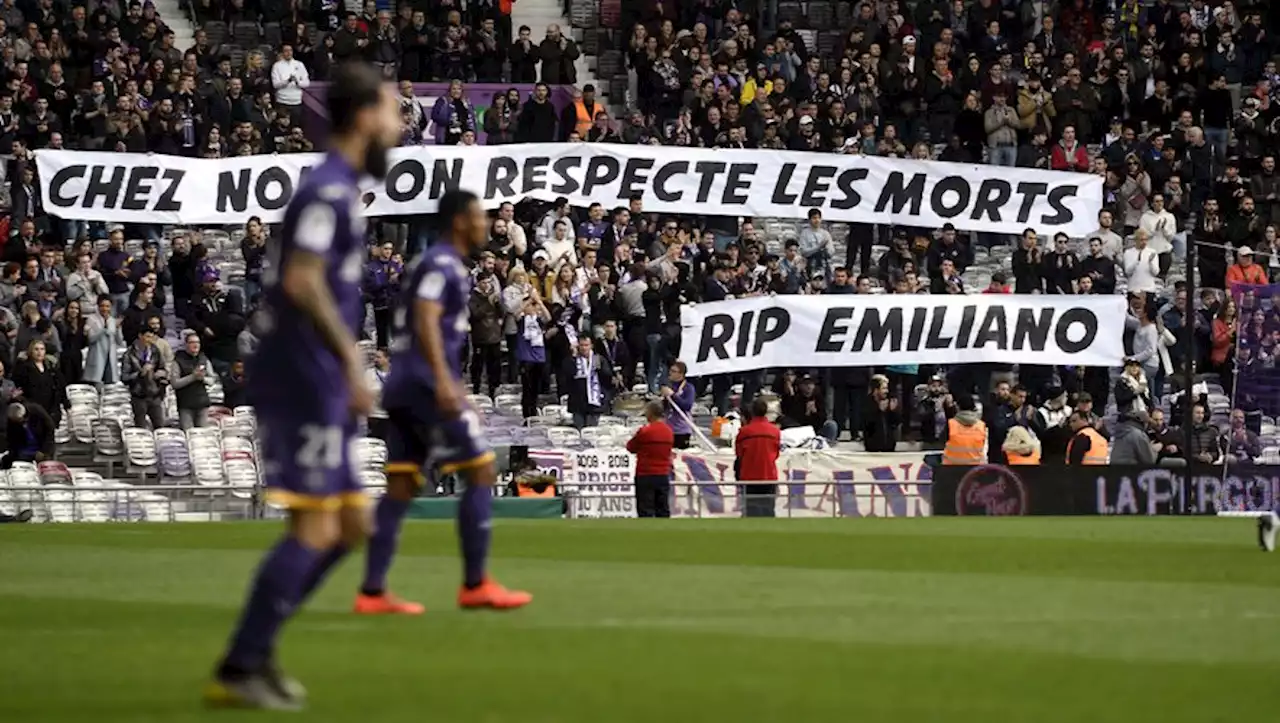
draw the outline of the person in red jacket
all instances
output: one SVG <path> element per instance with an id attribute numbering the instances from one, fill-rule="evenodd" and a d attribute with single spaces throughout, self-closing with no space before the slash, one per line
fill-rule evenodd
<path id="1" fill-rule="evenodd" d="M 644 410 L 647 421 L 626 444 L 626 449 L 636 456 L 635 483 L 636 507 L 638 517 L 670 518 L 670 477 L 672 469 L 672 454 L 674 443 L 673 429 L 664 421 L 665 411 L 660 402 L 649 402 Z"/>
<path id="2" fill-rule="evenodd" d="M 1051 149 L 1051 166 L 1052 170 L 1072 171 L 1084 173 L 1089 171 L 1089 161 L 1088 152 L 1085 144 L 1079 142 L 1076 137 L 1076 129 L 1072 126 L 1068 126 L 1063 129 L 1062 140 Z"/>
<path id="3" fill-rule="evenodd" d="M 777 465 L 781 449 L 781 431 L 767 417 L 768 405 L 763 399 L 756 399 L 751 402 L 750 410 L 751 418 L 740 430 L 735 441 L 735 472 L 738 482 L 762 482 L 766 484 L 745 484 L 744 489 L 746 496 L 745 514 L 749 517 L 775 517 L 774 498 L 777 492 L 777 481 L 779 477 Z"/>

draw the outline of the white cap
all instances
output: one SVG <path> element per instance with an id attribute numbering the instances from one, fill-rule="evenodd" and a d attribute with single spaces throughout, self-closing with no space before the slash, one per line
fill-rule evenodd
<path id="1" fill-rule="evenodd" d="M 804 125 L 811 124 L 814 122 L 813 118 L 810 116 L 801 116 L 798 122 L 800 125 Z"/>
<path id="2" fill-rule="evenodd" d="M 1250 255 L 1250 256 L 1254 254 L 1253 250 L 1247 246 L 1241 246 L 1236 252 L 1237 256 Z"/>
<path id="3" fill-rule="evenodd" d="M 534 252 L 533 256 L 533 260 L 537 260 L 539 258 L 549 261 L 549 253 L 544 250 L 539 250 Z"/>
<path id="4" fill-rule="evenodd" d="M 917 41 L 914 35 L 909 35 L 905 37 L 901 41 L 903 45 L 915 45 Z"/>

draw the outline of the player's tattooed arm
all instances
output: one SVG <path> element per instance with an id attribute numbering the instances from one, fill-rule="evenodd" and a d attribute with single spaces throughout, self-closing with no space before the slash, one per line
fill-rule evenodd
<path id="1" fill-rule="evenodd" d="M 281 282 L 283 292 L 295 306 L 311 321 L 326 345 L 343 361 L 349 373 L 362 370 L 362 364 L 357 354 L 356 341 L 343 320 L 326 278 L 326 262 L 324 256 L 295 248 L 284 267 Z"/>

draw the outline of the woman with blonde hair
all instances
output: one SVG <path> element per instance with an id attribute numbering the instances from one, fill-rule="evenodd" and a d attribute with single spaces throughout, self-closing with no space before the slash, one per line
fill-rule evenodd
<path id="1" fill-rule="evenodd" d="M 1041 453 L 1041 443 L 1027 427 L 1016 425 L 1010 428 L 1003 444 L 1002 448 L 1010 465 L 1036 465 L 1040 463 Z"/>

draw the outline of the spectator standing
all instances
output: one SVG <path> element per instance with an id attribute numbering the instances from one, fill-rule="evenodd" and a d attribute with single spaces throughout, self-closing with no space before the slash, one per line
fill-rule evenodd
<path id="1" fill-rule="evenodd" d="M 490 272 L 481 272 L 469 299 L 472 353 L 471 366 L 471 384 L 473 393 L 480 394 L 482 372 L 488 380 L 488 395 L 493 398 L 501 381 L 501 368 L 502 360 L 501 343 L 503 338 L 504 306 L 494 275 Z"/>
<path id="2" fill-rule="evenodd" d="M 575 427 L 580 430 L 586 427 L 593 427 L 598 424 L 600 415 L 609 410 L 614 373 L 607 359 L 595 353 L 592 340 L 588 335 L 583 335 L 576 340 L 572 356 L 565 359 L 564 378 L 568 379 L 568 406 Z"/>
<path id="3" fill-rule="evenodd" d="M 752 399 L 749 409 L 751 416 L 748 422 L 741 427 L 735 440 L 735 473 L 737 481 L 744 484 L 743 491 L 746 497 L 744 510 L 747 517 L 775 517 L 775 498 L 779 476 L 777 466 L 781 448 L 781 430 L 768 419 L 768 404 L 762 399 Z"/>
<path id="4" fill-rule="evenodd" d="M 165 424 L 164 403 L 165 391 L 169 383 L 169 370 L 164 363 L 163 355 L 155 344 L 156 338 L 153 330 L 146 328 L 135 338 L 122 358 L 121 379 L 129 388 L 134 427 L 145 427 L 149 418 L 152 430 L 162 428 Z"/>
<path id="5" fill-rule="evenodd" d="M 403 266 L 395 257 L 394 246 L 389 242 L 382 242 L 374 252 L 374 257 L 365 265 L 363 288 L 364 300 L 373 310 L 377 348 L 388 348 L 391 342 L 392 309 L 399 292 Z"/>
<path id="6" fill-rule="evenodd" d="M 245 264 L 245 300 L 250 307 L 255 307 L 263 288 L 262 280 L 266 263 L 266 246 L 267 238 L 266 229 L 257 216 L 250 218 L 245 227 L 245 235 L 240 244 L 241 254 Z M 163 272 L 168 276 L 167 268 Z"/>
<path id="7" fill-rule="evenodd" d="M 1139 229 L 1133 235 L 1134 246 L 1125 250 L 1123 257 L 1123 265 L 1129 292 L 1154 293 L 1159 289 L 1159 280 L 1160 270 L 1158 254 L 1148 246 L 1148 237 L 1146 231 Z"/>
<path id="8" fill-rule="evenodd" d="M 18 361 L 13 371 L 13 382 L 22 391 L 22 399 L 38 404 L 48 412 L 56 429 L 60 422 L 63 410 L 67 405 L 65 394 L 65 385 L 58 367 L 47 358 L 47 350 L 43 341 L 33 340 L 27 348 L 26 358 Z"/>
<path id="9" fill-rule="evenodd" d="M 431 119 L 435 126 L 435 139 L 437 144 L 448 145 L 458 145 L 464 133 L 468 131 L 475 132 L 477 128 L 475 111 L 469 99 L 465 96 L 462 81 L 456 79 L 450 81 L 448 93 L 444 96 L 437 99 L 431 110 Z"/>
<path id="10" fill-rule="evenodd" d="M 664 419 L 663 405 L 657 402 L 649 402 L 644 409 L 646 424 L 638 429 L 631 439 L 626 443 L 626 449 L 636 456 L 635 481 L 636 509 L 638 518 L 670 518 L 670 477 L 672 470 L 673 431 Z"/>
<path id="11" fill-rule="evenodd" d="M 865 450 L 869 452 L 896 452 L 897 432 L 901 420 L 898 398 L 889 394 L 889 382 L 887 377 L 878 374 L 872 376 L 870 390 L 865 401 L 865 407 L 862 417 L 862 431 Z"/>
<path id="12" fill-rule="evenodd" d="M 994 165 L 1011 167 L 1016 165 L 1018 146 L 1018 131 L 1022 125 L 1017 112 L 1007 102 L 1006 92 L 1002 86 L 997 86 L 993 96 L 993 105 L 985 111 L 984 124 L 989 152 L 989 164 Z"/>
<path id="13" fill-rule="evenodd" d="M 125 342 L 114 313 L 111 298 L 104 297 L 98 300 L 96 313 L 88 316 L 84 326 L 88 352 L 85 364 L 83 381 L 98 384 L 119 382 L 120 372 L 117 361 L 120 351 L 124 349 Z"/>
<path id="14" fill-rule="evenodd" d="M 232 364 L 227 374 L 221 377 L 223 393 L 223 405 L 230 409 L 248 405 L 248 398 L 246 390 L 246 379 L 244 373 L 244 361 L 238 358 Z"/>
<path id="15" fill-rule="evenodd" d="M 696 398 L 696 388 L 686 379 L 687 367 L 684 362 L 677 360 L 671 363 L 668 373 L 668 384 L 661 387 L 659 392 L 665 404 L 665 415 L 666 423 L 673 433 L 673 443 L 676 449 L 689 449 L 693 429 L 689 421 L 692 417 L 692 411 Z M 626 348 L 615 341 L 614 348 Z"/>
<path id="16" fill-rule="evenodd" d="M 547 27 L 545 39 L 538 46 L 537 56 L 541 64 L 541 83 L 556 85 L 562 84 L 569 85 L 577 84 L 575 62 L 579 58 L 580 53 L 575 41 L 562 34 L 560 26 L 553 23 Z"/>
<path id="17" fill-rule="evenodd" d="M 214 367 L 224 371 L 238 355 L 237 346 L 238 335 L 245 327 L 244 307 L 239 296 L 230 294 L 219 286 L 219 272 L 215 269 L 207 266 L 201 276 L 202 283 L 197 296 L 189 306 L 187 322 L 200 336 L 202 345 Z"/>
<path id="18" fill-rule="evenodd" d="M 533 93 L 522 107 L 517 119 L 516 141 L 520 142 L 537 143 L 550 143 L 556 140 L 557 115 L 554 107 L 549 99 L 549 89 L 545 82 L 536 85 Z"/>
<path id="19" fill-rule="evenodd" d="M 531 37 L 531 29 L 527 26 L 521 26 L 518 31 L 518 36 L 511 45 L 508 51 L 508 55 L 511 65 L 511 79 L 513 83 L 534 83 L 537 79 L 538 48 L 535 47 Z"/>
<path id="20" fill-rule="evenodd" d="M 271 67 L 271 84 L 275 90 L 274 105 L 276 110 L 288 116 L 293 124 L 299 123 L 302 116 L 302 106 L 303 90 L 309 87 L 311 82 L 310 74 L 305 64 L 294 57 L 294 49 L 290 44 L 284 44 L 281 48 L 280 56 Z"/>
<path id="21" fill-rule="evenodd" d="M 606 107 L 595 99 L 595 85 L 588 84 L 580 91 L 574 90 L 574 100 L 561 112 L 560 127 L 561 140 L 569 140 L 569 134 L 576 131 L 581 140 L 586 140 L 600 113 L 605 113 L 606 122 L 608 118 Z"/>
<path id="22" fill-rule="evenodd" d="M 825 278 L 829 277 L 831 259 L 834 252 L 834 242 L 830 233 L 822 224 L 822 214 L 820 209 L 814 208 L 807 213 L 808 224 L 800 229 L 797 235 L 800 255 L 805 258 L 805 267 L 812 273 L 822 272 Z"/>
<path id="23" fill-rule="evenodd" d="M 92 268 L 92 256 L 86 253 L 77 257 L 77 269 L 68 276 L 66 284 L 66 296 L 71 301 L 75 301 L 92 308 L 96 308 L 99 297 L 109 296 L 111 292 L 101 272 L 96 269 Z"/>
<path id="24" fill-rule="evenodd" d="M 372 366 L 366 371 L 365 380 L 375 399 L 375 404 L 367 419 L 369 436 L 386 441 L 388 429 L 388 415 L 383 405 L 383 390 L 386 379 L 390 372 L 390 357 L 388 351 L 380 348 L 375 351 Z"/>
<path id="25" fill-rule="evenodd" d="M 114 309 L 122 310 L 128 307 L 130 287 L 129 283 L 130 273 L 129 265 L 130 257 L 124 247 L 124 233 L 121 228 L 110 231 L 108 238 L 109 246 L 98 255 L 97 261 L 99 270 L 106 283 Z"/>
<path id="26" fill-rule="evenodd" d="M 69 383 L 79 383 L 84 377 L 84 356 L 88 343 L 86 328 L 86 318 L 81 312 L 81 302 L 73 300 L 68 302 L 60 320 L 55 322 L 63 347 L 58 359 L 62 378 Z"/>
<path id="27" fill-rule="evenodd" d="M 184 348 L 175 352 L 175 366 L 173 386 L 176 393 L 180 424 L 184 430 L 206 426 L 208 422 L 207 413 L 210 402 L 206 380 L 212 365 L 202 351 L 200 336 L 193 331 L 185 336 Z"/>

